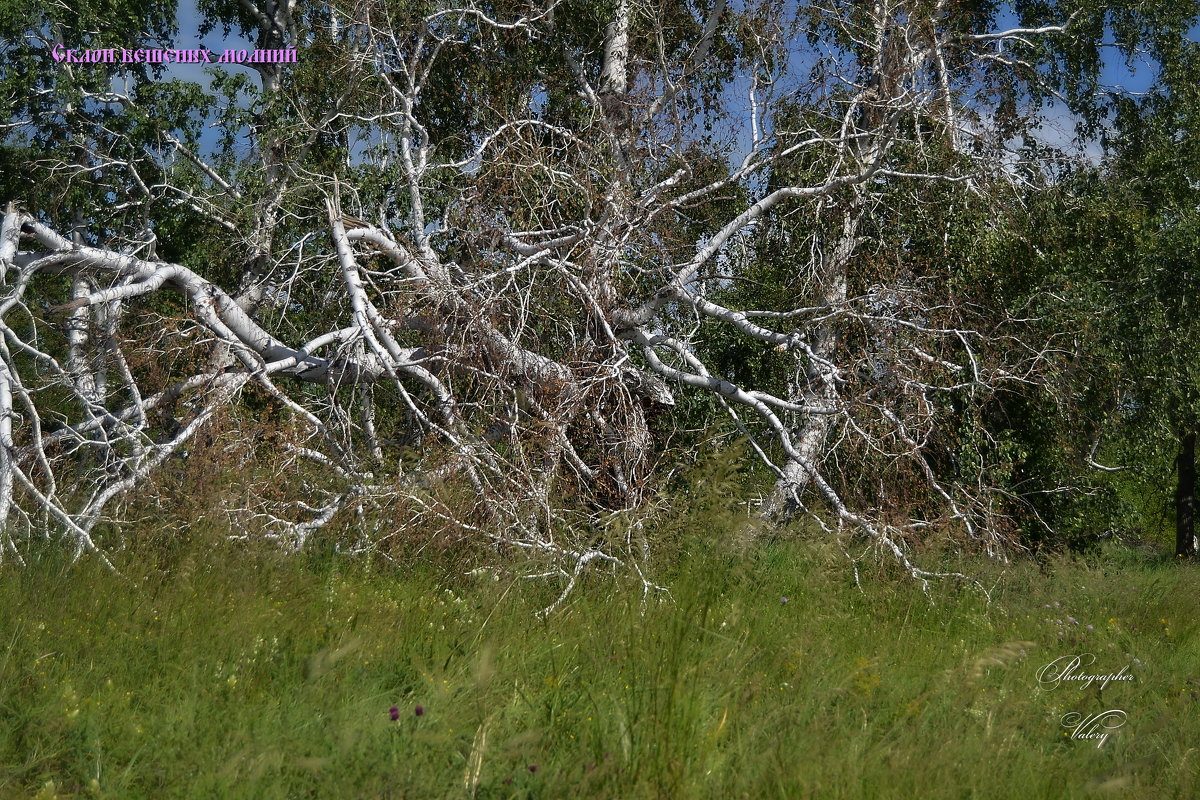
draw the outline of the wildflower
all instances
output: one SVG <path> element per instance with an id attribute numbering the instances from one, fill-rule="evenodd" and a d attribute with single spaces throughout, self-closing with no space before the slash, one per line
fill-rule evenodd
<path id="1" fill-rule="evenodd" d="M 781 604 L 787 604 L 789 601 L 787 597 L 785 596 L 780 599 Z"/>
<path id="2" fill-rule="evenodd" d="M 398 720 L 400 715 L 399 708 L 395 706 L 391 706 L 389 710 L 390 720 L 394 721 Z"/>
<path id="3" fill-rule="evenodd" d="M 528 768 L 529 772 L 534 773 L 537 771 L 538 767 L 536 764 L 533 764 L 528 766 Z"/>
<path id="4" fill-rule="evenodd" d="M 416 716 L 420 717 L 425 714 L 425 710 L 422 705 L 417 705 L 414 710 Z"/>
<path id="5" fill-rule="evenodd" d="M 1089 624 L 1086 627 L 1087 630 L 1092 631 L 1094 630 L 1094 625 Z"/>

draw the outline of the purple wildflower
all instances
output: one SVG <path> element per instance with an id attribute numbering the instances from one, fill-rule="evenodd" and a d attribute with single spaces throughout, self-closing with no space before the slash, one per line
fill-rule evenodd
<path id="1" fill-rule="evenodd" d="M 537 771 L 538 767 L 536 764 L 532 764 L 534 765 L 529 765 L 528 768 L 529 772 L 534 773 Z"/>
<path id="2" fill-rule="evenodd" d="M 422 705 L 417 705 L 414 710 L 416 716 L 420 717 L 424 715 L 425 711 Z"/>
<path id="3" fill-rule="evenodd" d="M 398 707 L 392 706 L 389 710 L 389 715 L 391 720 L 395 721 L 399 719 L 400 713 Z"/>

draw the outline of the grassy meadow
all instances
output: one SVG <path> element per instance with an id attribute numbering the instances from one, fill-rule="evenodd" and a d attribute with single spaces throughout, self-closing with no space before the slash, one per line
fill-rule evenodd
<path id="1" fill-rule="evenodd" d="M 446 554 L 414 555 L 396 564 L 326 555 L 292 556 L 232 543 L 184 543 L 123 553 L 120 577 L 87 559 L 72 565 L 53 552 L 32 555 L 26 568 L 0 568 L 0 798 L 513 798 L 1047 798 L 1200 796 L 1200 632 L 1196 569 L 1144 551 L 1115 547 L 1088 557 L 1062 555 L 1006 565 L 980 560 L 953 562 L 989 586 L 991 603 L 975 588 L 952 580 L 931 585 L 931 598 L 885 563 L 864 571 L 859 589 L 842 554 L 811 540 L 767 542 L 748 549 L 724 545 L 721 530 L 697 528 L 654 575 L 671 589 L 644 602 L 639 586 L 623 576 L 594 572 L 559 610 L 544 620 L 535 613 L 555 598 L 557 586 L 500 572 L 467 573 Z M 1095 654 L 1094 674 L 1128 670 L 1135 680 L 1093 686 L 1038 684 L 1040 667 L 1071 654 Z M 1102 743 L 1070 736 L 1062 716 L 1124 710 L 1125 722 Z"/>

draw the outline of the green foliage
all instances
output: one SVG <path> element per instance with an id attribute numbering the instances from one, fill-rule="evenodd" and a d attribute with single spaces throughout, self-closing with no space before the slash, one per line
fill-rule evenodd
<path id="1" fill-rule="evenodd" d="M 1023 393 L 1000 400 L 1003 415 L 1029 453 L 1017 473 L 1031 507 L 1069 542 L 1093 542 L 1098 534 L 1115 532 L 1160 539 L 1169 525 L 1172 464 L 1181 434 L 1200 425 L 1200 374 L 1193 353 L 1200 334 L 1195 301 L 1199 288 L 1194 257 L 1200 242 L 1200 187 L 1193 178 L 1200 163 L 1195 130 L 1198 111 L 1196 46 L 1190 44 L 1167 54 L 1161 83 L 1142 100 L 1119 100 L 1114 127 L 1106 138 L 1108 157 L 1102 167 L 1083 166 L 1049 189 L 1029 198 L 1007 225 L 1009 246 L 992 252 L 993 266 L 977 273 L 1008 306 L 1037 321 L 1054 348 L 1048 355 L 1050 394 Z M 1088 463 L 1092 459 L 1125 467 L 1124 473 L 1103 473 Z"/>
<path id="2" fill-rule="evenodd" d="M 858 245 L 846 271 L 845 295 L 861 304 L 879 290 L 911 291 L 938 314 L 923 321 L 982 332 L 982 359 L 1003 364 L 1029 344 L 1051 343 L 1038 375 L 1054 392 L 1030 385 L 956 389 L 929 401 L 939 430 L 919 457 L 948 484 L 992 485 L 996 508 L 1033 543 L 1092 543 L 1098 533 L 1150 526 L 1135 496 L 1164 477 L 1171 441 L 1200 418 L 1200 377 L 1195 368 L 1197 274 L 1193 262 L 1200 240 L 1198 49 L 1186 41 L 1197 3 L 1067 0 L 965 1 L 934 21 L 963 35 L 946 41 L 947 72 L 1008 135 L 1030 133 L 1031 112 L 1059 91 L 1090 133 L 1104 136 L 1110 161 L 1022 196 L 981 178 L 971 183 L 886 176 L 844 190 L 811 207 L 779 206 L 695 279 L 718 301 L 732 307 L 781 311 L 832 303 L 818 253 L 836 248 L 847 208 L 858 206 Z M 22 199 L 45 218 L 86 229 L 92 240 L 190 266 L 231 292 L 263 264 L 282 270 L 328 258 L 323 202 L 334 175 L 343 182 L 348 209 L 387 224 L 408 218 L 412 201 L 393 153 L 389 74 L 360 69 L 355 37 L 333 23 L 334 6 L 298 3 L 293 20 L 304 55 L 269 91 L 237 71 L 213 70 L 208 86 L 163 78 L 160 68 L 123 65 L 68 69 L 49 58 L 55 40 L 74 47 L 169 46 L 176 32 L 174 0 L 93 0 L 57 6 L 10 0 L 0 4 L 0 89 L 5 120 L 29 119 L 19 132 L 0 137 L 0 195 Z M 565 147 L 560 132 L 514 133 L 493 146 L 512 148 L 471 175 L 439 175 L 424 198 L 428 218 L 446 222 L 434 239 L 444 260 L 472 274 L 497 267 L 498 230 L 562 227 L 600 218 L 616 167 L 596 154 L 608 145 L 595 109 L 580 95 L 575 68 L 595 85 L 614 3 L 560 2 L 538 36 L 517 28 L 485 28 L 471 15 L 442 15 L 422 29 L 436 3 L 388 0 L 370 5 L 395 39 L 396 52 L 423 57 L 442 46 L 412 113 L 440 159 L 462 158 L 518 110 L 587 140 L 588 147 Z M 655 144 L 675 154 L 661 159 L 631 145 L 632 187 L 653 185 L 685 166 L 679 192 L 720 181 L 729 175 L 731 147 L 713 128 L 744 121 L 723 116 L 720 94 L 733 88 L 736 69 L 761 54 L 768 74 L 785 53 L 756 53 L 768 15 L 753 8 L 727 11 L 676 119 L 652 121 L 678 132 Z M 799 4 L 792 31 L 822 45 L 810 87 L 786 93 L 772 119 L 776 149 L 790 146 L 795 132 L 837 135 L 849 97 L 869 80 L 870 9 L 867 4 Z M 700 242 L 759 190 L 820 183 L 837 155 L 816 146 L 697 204 L 659 216 L 639 244 L 613 260 L 622 304 L 635 306 L 657 289 L 664 267 L 686 262 Z M 698 328 L 706 364 L 738 385 L 793 398 L 809 362 L 706 318 Z M 827 453 L 839 492 L 919 516 L 929 500 L 912 464 L 898 468 L 891 455 L 838 444 Z M 634 5 L 631 62 L 682 64 L 696 41 L 708 4 Z M 899 114 L 890 168 L 957 177 L 976 169 L 932 117 Z M 529 273 L 540 295 L 529 331 L 545 355 L 568 362 L 593 358 L 568 322 L 582 313 L 563 276 Z M 890 354 L 880 327 L 846 325 L 834 330 L 848 385 L 873 409 L 907 401 L 873 369 Z M 727 438 L 735 431 L 715 399 L 680 391 L 675 414 L 651 420 L 669 463 L 686 463 L 701 437 Z M 288 307 L 258 312 L 265 327 L 296 343 L 343 313 L 318 279 L 288 281 Z M 1112 34 L 1127 56 L 1143 51 L 1162 64 L 1162 88 L 1139 100 L 1097 92 L 1101 45 Z M 1053 25 L 1069 18 L 1075 34 L 1008 41 L 1008 56 L 1028 65 L 1018 70 L 970 50 L 971 36 L 999 27 Z M 201 0 L 202 31 L 259 35 L 259 44 L 282 44 L 237 0 Z M 169 364 L 134 363 L 153 390 L 188 373 L 190 353 Z M 167 142 L 170 134 L 204 155 L 235 189 L 225 191 Z M 380 396 L 380 428 L 400 439 L 404 407 L 397 397 Z M 1090 456 L 1139 465 L 1132 478 L 1095 475 L 1085 464 Z M 1042 180 L 1045 150 L 1030 142 L 1022 178 Z M 498 20 L 520 18 L 528 4 L 502 0 L 485 5 Z M 950 343 L 934 355 L 964 369 L 974 356 Z M 154 297 L 142 307 L 171 317 L 182 309 L 180 299 Z M 692 313 L 659 321 L 667 334 L 696 325 Z M 30 323 L 57 354 L 61 337 L 37 318 Z M 29 289 L 30 307 L 62 288 L 61 281 Z M 126 100 L 106 100 L 117 77 L 128 79 Z M 775 327 L 807 334 L 815 326 L 796 318 Z M 773 475 L 757 467 L 737 480 L 769 482 Z M 206 215 L 183 198 L 204 197 Z M 200 136 L 210 123 L 219 131 L 215 141 Z M 331 121 L 317 132 L 313 124 L 328 111 Z M 241 411 L 262 410 L 249 395 Z M 264 207 L 284 209 L 264 223 Z M 486 35 L 488 58 L 476 57 Z M 765 433 L 753 420 L 743 432 Z"/>

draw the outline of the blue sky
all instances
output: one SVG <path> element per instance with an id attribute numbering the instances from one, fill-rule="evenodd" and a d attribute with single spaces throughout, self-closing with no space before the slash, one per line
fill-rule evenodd
<path id="1" fill-rule="evenodd" d="M 202 45 L 219 56 L 226 49 L 241 49 L 254 50 L 254 45 L 234 30 L 227 37 L 218 28 L 202 38 L 199 33 L 201 18 L 195 0 L 179 0 L 177 20 L 179 32 L 175 45 L 182 49 L 198 48 Z M 206 87 L 209 85 L 209 79 L 204 70 L 205 65 L 187 64 L 173 64 L 168 71 L 170 77 L 196 82 Z M 243 71 L 249 75 L 257 75 L 251 67 L 237 64 L 221 64 L 220 69 Z"/>

